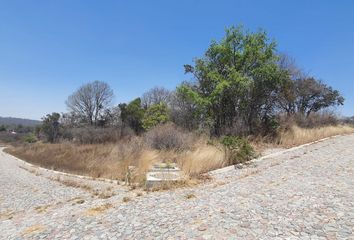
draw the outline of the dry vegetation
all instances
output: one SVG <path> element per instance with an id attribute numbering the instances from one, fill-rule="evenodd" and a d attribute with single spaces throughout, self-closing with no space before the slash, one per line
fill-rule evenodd
<path id="1" fill-rule="evenodd" d="M 289 130 L 284 132 L 280 134 L 279 142 L 281 146 L 289 147 L 308 143 L 325 138 L 337 135 L 340 135 L 354 133 L 354 127 L 347 125 L 338 125 L 336 126 L 327 126 L 311 128 L 301 128 L 296 126 L 292 126 Z"/>
<path id="2" fill-rule="evenodd" d="M 146 173 L 154 163 L 164 162 L 169 163 L 177 163 L 188 177 L 195 177 L 202 173 L 225 166 L 227 162 L 222 147 L 216 144 L 212 145 L 207 143 L 207 138 L 183 131 L 170 124 L 153 129 L 142 136 L 129 139 L 123 139 L 115 143 L 97 144 L 82 144 L 69 142 L 57 143 L 53 144 L 43 143 L 25 144 L 20 146 L 7 148 L 7 152 L 34 164 L 50 169 L 56 170 L 98 178 L 98 177 L 122 180 L 126 181 L 126 174 L 129 166 L 135 166 L 132 176 L 133 181 L 143 184 Z M 71 182 L 66 184 L 73 185 Z"/>
<path id="3" fill-rule="evenodd" d="M 145 174 L 154 163 L 163 162 L 173 162 L 178 164 L 188 178 L 197 178 L 202 174 L 214 169 L 220 168 L 228 165 L 224 149 L 221 145 L 208 143 L 205 137 L 184 133 L 175 129 L 171 127 L 158 128 L 156 131 L 151 132 L 145 136 L 132 138 L 128 140 L 122 140 L 116 143 L 98 144 L 59 143 L 53 144 L 37 143 L 8 148 L 7 152 L 34 164 L 47 168 L 77 174 L 121 180 L 125 181 L 128 166 L 135 166 L 132 178 L 134 182 L 143 183 L 145 178 Z M 343 125 L 318 127 L 312 128 L 301 128 L 294 125 L 287 130 L 279 134 L 278 144 L 282 147 L 289 147 L 307 143 L 335 135 L 353 133 L 354 127 Z M 255 147 L 262 145 L 262 142 L 256 142 Z M 71 186 L 76 184 L 70 182 L 63 183 Z M 272 146 L 276 146 L 273 142 Z"/>
<path id="4" fill-rule="evenodd" d="M 116 179 L 124 181 L 126 177 L 127 170 L 129 166 L 135 166 L 132 176 L 134 181 L 142 183 L 145 178 L 145 174 L 154 163 L 163 162 L 174 162 L 178 164 L 187 176 L 196 176 L 202 173 L 225 166 L 224 153 L 221 147 L 210 145 L 201 137 L 197 137 L 191 134 L 180 132 L 170 127 L 169 129 L 163 128 L 151 132 L 145 136 L 141 137 L 135 137 L 129 140 L 122 140 L 116 143 L 96 144 L 88 144 L 62 143 L 51 144 L 43 143 L 25 144 L 21 146 L 13 147 L 6 149 L 8 153 L 32 163 L 47 168 L 77 174 L 90 176 L 96 178 L 100 177 L 105 178 Z M 73 185 L 71 182 L 67 185 Z"/>
<path id="5" fill-rule="evenodd" d="M 88 209 L 85 213 L 86 217 L 87 216 L 93 217 L 103 213 L 109 209 L 113 207 L 113 206 L 114 205 L 107 203 L 106 204 L 96 207 Z"/>
<path id="6" fill-rule="evenodd" d="M 135 149 L 135 152 L 127 146 L 130 144 L 121 142 L 116 144 L 108 144 L 80 145 L 64 143 L 54 144 L 48 144 L 38 143 L 30 145 L 25 145 L 17 147 L 11 147 L 5 150 L 10 154 L 34 164 L 50 169 L 95 177 L 100 177 L 114 179 L 125 180 L 125 176 L 128 166 L 137 166 L 133 178 L 139 182 L 143 180 L 146 173 L 153 163 L 162 162 L 177 162 L 187 175 L 192 176 L 225 166 L 224 155 L 222 151 L 214 146 L 198 144 L 194 149 L 180 152 L 171 151 L 159 151 L 147 148 L 143 149 Z M 70 181 L 68 185 L 73 185 Z"/>
<path id="7" fill-rule="evenodd" d="M 9 210 L 7 210 L 3 212 L 0 212 L 0 218 L 1 222 L 3 220 L 8 220 L 13 218 L 14 212 Z"/>
<path id="8" fill-rule="evenodd" d="M 29 237 L 31 235 L 37 234 L 45 230 L 45 227 L 43 225 L 37 224 L 38 225 L 34 225 L 27 228 L 22 232 L 22 235 L 25 237 Z"/>

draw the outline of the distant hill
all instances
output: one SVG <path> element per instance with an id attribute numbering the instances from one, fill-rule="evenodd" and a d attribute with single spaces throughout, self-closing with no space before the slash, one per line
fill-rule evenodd
<path id="1" fill-rule="evenodd" d="M 14 126 L 15 125 L 29 126 L 30 127 L 35 126 L 41 124 L 41 121 L 26 119 L 19 118 L 5 117 L 0 117 L 0 125 Z"/>

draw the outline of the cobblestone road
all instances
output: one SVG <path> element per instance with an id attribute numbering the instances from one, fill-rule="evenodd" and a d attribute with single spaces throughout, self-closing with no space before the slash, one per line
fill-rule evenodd
<path id="1" fill-rule="evenodd" d="M 0 239 L 354 239 L 354 134 L 331 139 L 256 162 L 244 168 L 215 173 L 211 182 L 195 187 L 162 192 L 137 194 L 137 191 L 129 191 L 125 188 L 113 184 L 82 180 L 75 187 L 70 187 L 75 180 L 65 179 L 24 166 L 12 157 L 4 153 L 0 152 Z"/>

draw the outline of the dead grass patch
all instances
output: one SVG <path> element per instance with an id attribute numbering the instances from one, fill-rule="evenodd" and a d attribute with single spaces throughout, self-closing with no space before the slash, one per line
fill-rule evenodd
<path id="1" fill-rule="evenodd" d="M 0 220 L 9 220 L 13 218 L 14 212 L 9 210 L 8 210 L 4 212 L 1 212 L 0 215 Z"/>
<path id="2" fill-rule="evenodd" d="M 23 237 L 24 236 L 36 234 L 43 232 L 45 229 L 46 228 L 42 225 L 36 224 L 38 225 L 34 225 L 27 228 L 22 232 Z"/>
<path id="3" fill-rule="evenodd" d="M 107 199 L 113 197 L 115 195 L 114 192 L 110 191 L 102 191 L 104 192 L 100 192 L 97 196 L 99 198 L 103 199 Z"/>
<path id="4" fill-rule="evenodd" d="M 195 185 L 200 182 L 199 181 L 195 179 L 184 179 L 186 180 L 176 181 L 170 181 L 162 182 L 159 184 L 154 185 L 156 186 L 149 187 L 145 186 L 144 190 L 147 192 L 154 192 L 171 190 L 179 188 L 190 187 Z"/>
<path id="5" fill-rule="evenodd" d="M 88 209 L 86 212 L 86 216 L 92 216 L 90 217 L 96 216 L 100 214 L 102 214 L 109 209 L 113 207 L 113 205 L 108 203 L 106 203 L 106 204 L 92 208 Z"/>
<path id="6" fill-rule="evenodd" d="M 36 212 L 39 213 L 43 213 L 47 211 L 50 206 L 51 208 L 51 205 L 43 205 L 45 206 L 41 206 L 35 207 Z"/>
<path id="7" fill-rule="evenodd" d="M 73 180 L 69 179 L 60 178 L 60 176 L 56 176 L 58 177 L 53 177 L 48 179 L 58 182 L 63 185 L 68 187 L 79 188 L 89 192 L 92 192 L 93 190 L 94 189 L 90 186 L 86 184 L 81 183 L 78 181 Z"/>
<path id="8" fill-rule="evenodd" d="M 222 186 L 226 184 L 226 182 L 224 181 L 220 181 L 216 182 L 213 186 L 215 188 L 219 186 Z"/>
<path id="9" fill-rule="evenodd" d="M 260 173 L 260 170 L 258 169 L 247 169 L 247 171 L 243 174 L 241 175 L 239 179 L 241 179 L 256 175 L 256 174 Z"/>

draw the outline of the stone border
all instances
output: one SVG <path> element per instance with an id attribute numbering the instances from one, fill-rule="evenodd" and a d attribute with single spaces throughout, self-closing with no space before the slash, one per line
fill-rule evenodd
<path id="1" fill-rule="evenodd" d="M 339 137 L 345 135 L 341 134 L 343 135 L 336 135 L 318 140 L 308 143 L 298 146 L 287 149 L 256 158 L 249 161 L 246 163 L 256 163 L 271 157 L 276 157 L 283 154 L 297 150 L 317 143 L 323 142 L 327 140 Z M 235 164 L 237 165 L 233 165 L 218 169 L 214 170 L 208 172 L 209 174 L 214 175 L 220 174 L 233 170 L 237 169 L 238 166 L 242 166 L 244 164 Z"/>

